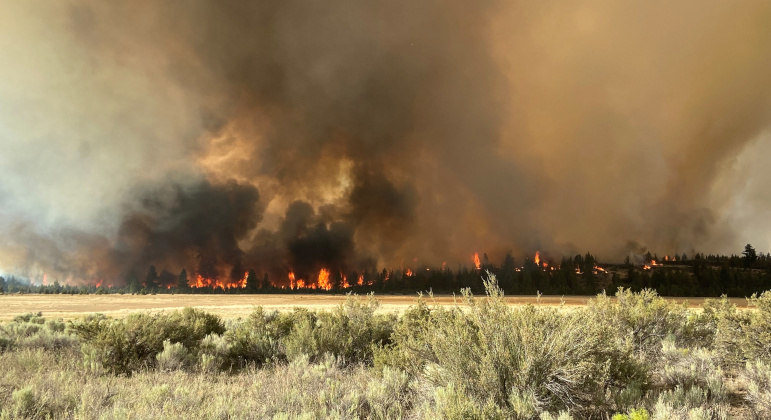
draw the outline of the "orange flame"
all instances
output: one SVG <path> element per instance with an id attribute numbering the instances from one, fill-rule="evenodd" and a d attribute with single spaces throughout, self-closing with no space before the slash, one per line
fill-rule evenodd
<path id="1" fill-rule="evenodd" d="M 405 272 L 405 276 L 410 277 L 414 276 L 414 275 L 413 271 L 409 268 L 407 268 Z"/>
<path id="2" fill-rule="evenodd" d="M 538 251 L 537 250 L 534 257 L 534 261 L 537 266 L 540 266 L 540 260 L 541 262 L 540 256 L 540 252 Z"/>
<path id="3" fill-rule="evenodd" d="M 601 272 L 607 274 L 608 272 L 607 270 L 599 266 L 595 265 L 594 264 L 593 271 L 594 269 L 594 274 L 596 274 L 599 272 Z"/>
<path id="4" fill-rule="evenodd" d="M 208 278 L 204 277 L 200 274 L 198 274 L 188 282 L 189 286 L 193 288 L 219 288 L 223 290 L 234 288 L 245 288 L 248 275 L 248 271 L 241 280 L 240 279 L 234 282 L 227 282 L 214 278 Z"/>
<path id="5" fill-rule="evenodd" d="M 99 279 L 101 280 L 98 280 L 96 284 L 96 288 L 101 288 L 103 283 L 103 280 Z"/>
<path id="6" fill-rule="evenodd" d="M 357 283 L 359 286 L 363 286 L 364 284 L 364 276 L 363 274 L 359 274 L 358 278 Z"/>
<path id="7" fill-rule="evenodd" d="M 320 289 L 327 290 L 331 290 L 330 277 L 329 279 L 330 274 L 328 270 L 326 269 L 321 269 L 319 273 L 318 278 L 317 284 Z"/>
<path id="8" fill-rule="evenodd" d="M 290 282 L 290 289 L 294 289 L 295 287 L 295 276 L 294 272 L 290 271 L 288 274 L 288 278 Z"/>
<path id="9" fill-rule="evenodd" d="M 643 266 L 643 270 L 651 270 L 651 266 L 650 266 L 646 264 L 646 265 Z"/>
<path id="10" fill-rule="evenodd" d="M 352 286 L 348 283 L 347 279 L 347 276 L 343 274 L 341 274 L 342 280 L 342 287 L 345 288 L 349 288 Z"/>
<path id="11" fill-rule="evenodd" d="M 478 253 L 475 252 L 473 258 L 474 265 L 477 270 L 481 269 L 481 265 Z"/>

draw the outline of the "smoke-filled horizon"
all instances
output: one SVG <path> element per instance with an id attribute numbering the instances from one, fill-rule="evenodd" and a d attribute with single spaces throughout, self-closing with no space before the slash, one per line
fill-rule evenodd
<path id="1" fill-rule="evenodd" d="M 590 251 L 610 261 L 650 249 L 660 253 L 737 252 L 748 241 L 764 252 L 771 249 L 771 196 L 766 186 L 771 145 L 771 3 L 706 1 L 621 3 L 612 1 L 560 2 L 444 1 L 171 1 L 165 2 L 35 1 L 6 3 L 0 22 L 0 204 L 0 271 L 81 281 L 123 278 L 152 264 L 171 271 L 184 269 L 210 277 L 240 277 L 246 268 L 264 272 L 339 270 L 466 262 L 474 252 L 485 252 L 496 261 L 509 251 L 519 258 L 537 251 L 556 257 Z"/>

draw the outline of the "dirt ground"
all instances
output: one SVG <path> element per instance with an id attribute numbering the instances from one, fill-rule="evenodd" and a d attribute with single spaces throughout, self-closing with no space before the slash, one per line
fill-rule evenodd
<path id="1" fill-rule="evenodd" d="M 290 310 L 295 307 L 302 307 L 319 310 L 326 310 L 334 308 L 345 300 L 345 295 L 293 294 L 238 295 L 186 295 L 182 294 L 136 295 L 56 295 L 14 294 L 12 295 L 0 295 L 0 320 L 8 320 L 18 315 L 33 312 L 42 312 L 45 317 L 71 319 L 80 317 L 92 313 L 101 313 L 113 317 L 123 317 L 133 312 L 173 310 L 188 307 L 196 307 L 219 315 L 225 318 L 245 317 L 258 306 L 271 310 Z M 543 296 L 539 299 L 534 296 L 506 296 L 506 301 L 513 305 L 533 304 L 554 306 L 564 304 L 567 308 L 586 304 L 591 296 Z M 401 312 L 416 303 L 417 296 L 376 295 L 381 305 L 379 311 L 388 312 Z M 426 299 L 429 304 L 449 305 L 464 304 L 463 298 L 444 295 Z M 676 298 L 677 302 L 686 301 L 692 307 L 698 307 L 705 298 Z M 746 299 L 731 299 L 738 307 L 746 307 Z"/>

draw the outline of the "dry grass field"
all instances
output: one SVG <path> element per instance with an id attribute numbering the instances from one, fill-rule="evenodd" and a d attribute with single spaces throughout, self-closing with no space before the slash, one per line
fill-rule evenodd
<path id="1" fill-rule="evenodd" d="M 14 294 L 12 295 L 0 295 L 0 320 L 10 320 L 16 316 L 32 312 L 42 312 L 46 318 L 58 318 L 69 319 L 78 318 L 91 313 L 101 313 L 113 317 L 122 317 L 134 312 L 175 310 L 187 307 L 194 307 L 228 318 L 246 317 L 258 305 L 270 310 L 286 311 L 298 306 L 318 310 L 330 309 L 345 301 L 345 295 L 297 294 L 222 295 L 210 294 L 187 294 L 129 295 L 59 295 Z M 563 304 L 567 307 L 585 305 L 592 296 L 543 296 L 539 298 L 532 296 L 509 296 L 504 299 L 509 305 L 521 305 L 528 304 L 554 306 Z M 418 296 L 392 295 L 379 295 L 380 312 L 401 312 L 416 302 Z M 462 297 L 443 295 L 425 299 L 430 303 L 444 305 L 464 304 Z M 690 307 L 698 307 L 703 303 L 704 297 L 670 299 L 679 302 L 686 301 Z M 731 302 L 741 308 L 747 306 L 746 299 L 732 297 Z"/>

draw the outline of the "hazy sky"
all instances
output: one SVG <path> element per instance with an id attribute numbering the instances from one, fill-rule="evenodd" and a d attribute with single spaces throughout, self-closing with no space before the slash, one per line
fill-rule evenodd
<path id="1" fill-rule="evenodd" d="M 650 248 L 661 254 L 699 251 L 738 253 L 748 241 L 764 252 L 771 250 L 771 133 L 771 3 L 764 1 L 527 1 L 258 1 L 0 1 L 0 238 L 0 272 L 47 273 L 84 280 L 115 275 L 150 264 L 221 274 L 247 266 L 269 270 L 303 267 L 465 262 L 474 251 L 488 252 L 495 262 L 509 251 L 520 257 L 538 250 L 553 256 L 590 251 L 609 261 Z"/>

